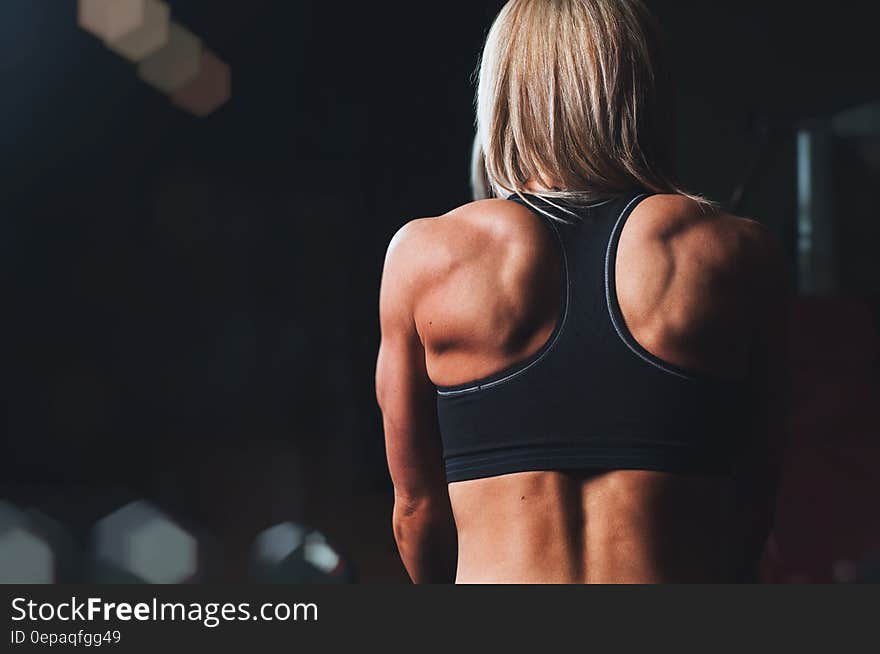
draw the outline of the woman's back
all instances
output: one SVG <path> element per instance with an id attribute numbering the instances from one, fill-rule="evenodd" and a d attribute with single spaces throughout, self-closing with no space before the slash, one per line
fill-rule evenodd
<path id="1" fill-rule="evenodd" d="M 595 264 L 614 266 L 614 290 L 626 333 L 644 353 L 672 369 L 658 371 L 636 351 L 620 348 L 623 378 L 613 386 L 615 407 L 630 406 L 628 415 L 617 415 L 606 397 L 590 407 L 605 374 L 599 359 L 591 371 L 591 355 L 571 350 L 553 361 L 561 327 L 579 324 L 568 312 L 591 311 L 608 299 L 589 296 L 592 290 L 571 285 L 585 278 L 568 279 L 569 299 L 557 292 L 572 270 L 571 253 L 560 252 L 537 212 L 511 201 L 489 201 L 468 205 L 443 217 L 413 224 L 405 250 L 419 253 L 412 281 L 425 284 L 414 297 L 413 316 L 424 345 L 427 374 L 439 389 L 438 410 L 458 542 L 458 582 L 577 581 L 731 581 L 752 576 L 770 520 L 767 448 L 738 447 L 759 442 L 765 435 L 751 432 L 762 410 L 759 397 L 718 398 L 732 415 L 706 414 L 702 407 L 662 405 L 646 409 L 652 387 L 662 397 L 670 391 L 662 383 L 678 383 L 673 372 L 686 369 L 714 381 L 738 380 L 729 393 L 762 387 L 749 358 L 761 330 L 772 330 L 774 321 L 756 288 L 774 286 L 765 265 L 772 250 L 758 223 L 724 215 L 708 216 L 690 199 L 662 195 L 640 199 L 617 235 L 614 259 Z M 595 353 L 618 346 L 596 327 L 583 323 L 568 346 Z M 693 452 L 675 461 L 688 442 L 668 433 L 669 425 L 684 431 L 700 419 Z M 538 437 L 526 460 L 505 463 L 523 444 L 509 442 L 522 435 Z M 498 429 L 498 397 L 509 394 L 507 412 L 516 418 Z M 634 447 L 627 431 L 637 425 L 641 438 L 658 441 L 650 448 Z M 626 377 L 629 364 L 634 372 L 649 374 L 653 387 Z M 449 452 L 464 440 L 474 451 L 455 457 Z M 546 443 L 539 438 L 544 424 L 560 438 Z M 529 368 L 521 390 L 505 385 Z M 496 392 L 476 384 L 482 378 L 501 383 Z M 551 413 L 576 416 L 561 427 Z M 668 423 L 654 428 L 645 413 Z M 695 379 L 671 390 L 685 392 Z M 608 252 L 605 242 L 596 244 L 596 251 Z M 473 431 L 459 439 L 459 429 Z"/>

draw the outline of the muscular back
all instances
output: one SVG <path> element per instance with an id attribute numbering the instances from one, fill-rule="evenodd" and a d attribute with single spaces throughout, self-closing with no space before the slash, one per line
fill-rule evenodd
<path id="1" fill-rule="evenodd" d="M 751 482 L 643 471 L 525 472 L 449 484 L 458 548 L 456 579 L 460 582 L 584 582 L 736 580 L 746 574 L 757 558 L 769 521 L 770 487 L 758 476 Z M 755 377 L 755 410 L 769 432 L 778 428 L 767 410 L 775 367 L 771 360 L 781 337 L 782 286 L 778 258 L 764 229 L 755 222 L 719 213 L 708 215 L 688 198 L 660 195 L 646 199 L 634 210 L 621 235 L 616 263 L 617 296 L 631 335 L 650 353 L 680 367 L 724 378 Z M 561 265 L 549 233 L 529 210 L 512 202 L 489 200 L 468 205 L 442 217 L 411 222 L 393 243 L 400 269 L 407 269 L 406 300 L 423 352 L 426 377 L 437 386 L 451 386 L 489 375 L 530 356 L 545 343 L 558 319 Z"/>

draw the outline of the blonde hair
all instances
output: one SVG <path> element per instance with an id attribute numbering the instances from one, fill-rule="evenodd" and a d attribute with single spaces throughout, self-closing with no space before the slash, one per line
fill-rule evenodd
<path id="1" fill-rule="evenodd" d="M 480 63 L 477 96 L 477 132 L 481 151 L 474 151 L 474 161 L 481 157 L 494 196 L 523 195 L 529 182 L 535 180 L 545 187 L 552 181 L 556 188 L 531 192 L 542 197 L 584 202 L 607 199 L 636 189 L 686 195 L 703 204 L 711 204 L 680 189 L 670 177 L 669 144 L 671 121 L 654 20 L 639 0 L 510 0 L 502 9 L 490 29 Z"/>
<path id="2" fill-rule="evenodd" d="M 491 185 L 486 172 L 485 163 L 481 144 L 479 136 L 476 136 L 473 143 L 471 161 L 471 188 L 473 199 L 478 200 L 487 199 L 493 197 L 493 193 Z"/>

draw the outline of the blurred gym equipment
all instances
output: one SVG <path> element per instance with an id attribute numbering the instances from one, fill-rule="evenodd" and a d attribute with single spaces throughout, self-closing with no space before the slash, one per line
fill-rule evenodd
<path id="1" fill-rule="evenodd" d="M 254 541 L 250 574 L 252 581 L 265 584 L 340 584 L 353 583 L 355 579 L 353 570 L 340 553 L 318 532 L 292 522 L 285 522 L 273 526 L 260 533 Z"/>
<path id="2" fill-rule="evenodd" d="M 802 123 L 797 132 L 797 174 L 798 196 L 797 245 L 798 284 L 801 294 L 827 294 L 839 292 L 880 292 L 880 272 L 872 253 L 880 233 L 869 195 L 876 186 L 880 169 L 880 101 L 848 109 L 826 118 Z"/>
<path id="3" fill-rule="evenodd" d="M 192 583 L 202 581 L 205 575 L 204 557 L 196 537 L 159 509 L 146 501 L 137 501 L 126 505 L 98 521 L 92 532 L 92 549 L 88 575 L 90 583 L 151 583 L 155 584 Z"/>
<path id="4" fill-rule="evenodd" d="M 22 511 L 10 503 L 0 501 L 0 583 L 48 584 L 53 583 L 70 583 L 78 581 L 80 552 L 74 540 L 61 525 L 50 518 L 34 510 Z"/>

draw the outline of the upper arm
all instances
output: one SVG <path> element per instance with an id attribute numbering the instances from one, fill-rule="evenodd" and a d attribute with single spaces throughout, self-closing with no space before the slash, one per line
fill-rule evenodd
<path id="1" fill-rule="evenodd" d="M 442 450 L 436 411 L 436 390 L 427 373 L 424 348 L 414 320 L 415 301 L 430 280 L 425 273 L 424 250 L 420 242 L 424 237 L 426 224 L 422 219 L 407 224 L 396 234 L 389 245 L 383 272 L 380 294 L 380 316 L 381 338 L 376 370 L 376 397 L 382 412 L 388 465 L 397 494 L 412 498 L 433 494 L 440 488 L 446 489 L 442 463 Z"/>

